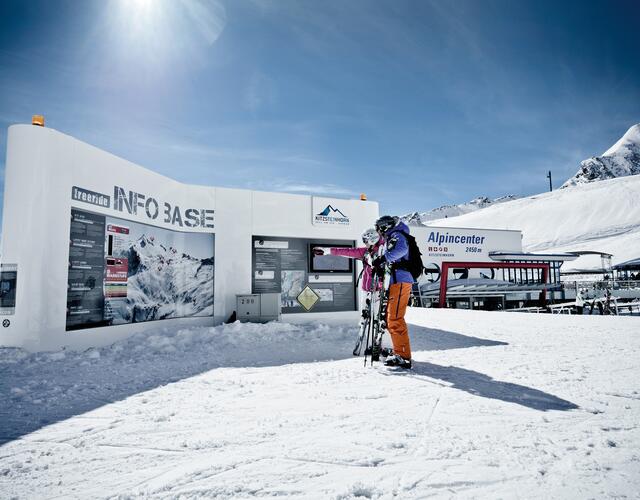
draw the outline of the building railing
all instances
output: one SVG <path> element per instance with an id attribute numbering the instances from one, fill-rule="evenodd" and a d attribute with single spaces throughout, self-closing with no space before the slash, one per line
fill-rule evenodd
<path id="1" fill-rule="evenodd" d="M 564 281 L 563 284 L 565 290 L 570 290 L 577 291 L 578 289 L 597 290 L 605 290 L 608 288 L 613 290 L 626 289 L 640 289 L 640 280 L 628 280 L 606 279 L 602 279 L 600 280 L 578 281 Z"/>

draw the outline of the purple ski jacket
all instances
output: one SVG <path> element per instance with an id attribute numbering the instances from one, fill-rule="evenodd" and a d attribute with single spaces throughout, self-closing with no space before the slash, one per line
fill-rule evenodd
<path id="1" fill-rule="evenodd" d="M 403 260 L 408 260 L 409 254 L 409 247 L 406 238 L 401 232 L 410 233 L 408 226 L 403 222 L 399 222 L 396 226 L 386 232 L 384 236 L 386 243 L 386 249 L 384 256 L 387 261 L 392 264 Z M 408 270 L 397 269 L 391 272 L 391 284 L 398 283 L 414 283 L 413 277 Z"/>
<path id="2" fill-rule="evenodd" d="M 334 255 L 352 258 L 362 260 L 364 268 L 362 277 L 361 288 L 365 291 L 372 291 L 372 268 L 364 257 L 368 251 L 367 247 L 349 248 L 339 248 L 331 247 L 331 255 Z M 375 256 L 381 244 L 377 243 L 373 248 L 372 252 Z M 378 289 L 382 288 L 382 283 L 378 283 Z"/>

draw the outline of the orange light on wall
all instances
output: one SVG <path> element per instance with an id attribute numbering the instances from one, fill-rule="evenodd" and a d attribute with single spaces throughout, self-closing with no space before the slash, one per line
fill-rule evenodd
<path id="1" fill-rule="evenodd" d="M 44 117 L 43 115 L 33 115 L 32 118 L 32 125 L 44 127 L 45 122 Z"/>
<path id="2" fill-rule="evenodd" d="M 364 193 L 363 192 L 360 196 L 360 200 L 363 201 L 367 201 L 367 195 Z"/>

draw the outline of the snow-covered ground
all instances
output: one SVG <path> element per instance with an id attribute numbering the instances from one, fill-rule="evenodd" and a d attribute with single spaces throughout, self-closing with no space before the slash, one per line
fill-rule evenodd
<path id="1" fill-rule="evenodd" d="M 239 324 L 140 335 L 106 348 L 85 351 L 30 354 L 17 349 L 0 348 L 0 498 L 28 498 L 244 498 L 267 497 L 304 498 L 637 498 L 640 490 L 640 331 L 638 318 L 542 315 L 472 311 L 409 309 L 415 368 L 404 373 L 377 366 L 363 368 L 362 359 L 349 356 L 356 330 L 351 323 Z"/>

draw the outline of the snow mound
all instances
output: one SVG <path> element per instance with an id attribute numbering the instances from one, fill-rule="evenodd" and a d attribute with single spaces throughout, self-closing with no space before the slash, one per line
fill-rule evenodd
<path id="1" fill-rule="evenodd" d="M 596 181 L 614 178 L 640 174 L 640 124 L 635 124 L 618 141 L 601 156 L 590 158 L 581 162 L 580 170 L 560 187 L 564 188 Z"/>
<path id="2" fill-rule="evenodd" d="M 203 327 L 174 330 L 160 327 L 155 331 L 137 334 L 107 347 L 89 349 L 83 352 L 66 351 L 30 353 L 18 348 L 0 348 L 0 400 L 10 401 L 10 406 L 0 405 L 0 443 L 40 427 L 111 402 L 213 369 L 224 367 L 261 367 L 346 358 L 352 352 L 357 326 L 352 324 L 326 324 L 320 323 L 297 325 L 282 323 L 253 324 L 238 322 L 214 327 Z"/>

